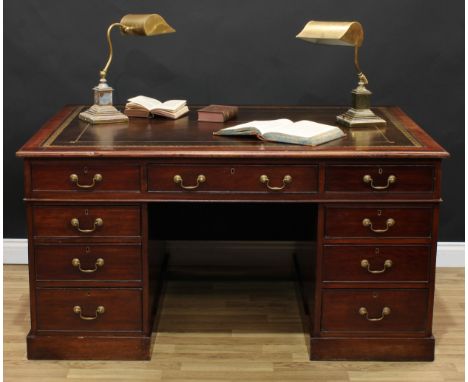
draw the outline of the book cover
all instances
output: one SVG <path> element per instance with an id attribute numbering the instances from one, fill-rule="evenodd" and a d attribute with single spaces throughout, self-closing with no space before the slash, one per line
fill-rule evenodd
<path id="1" fill-rule="evenodd" d="M 218 105 L 209 105 L 209 106 L 202 108 L 198 110 L 198 120 L 206 122 L 224 122 L 228 120 L 232 119 L 236 116 L 238 112 L 238 106 Z"/>

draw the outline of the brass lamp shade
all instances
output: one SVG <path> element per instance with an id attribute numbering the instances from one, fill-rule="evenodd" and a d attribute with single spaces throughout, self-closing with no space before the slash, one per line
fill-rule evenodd
<path id="1" fill-rule="evenodd" d="M 114 27 L 118 27 L 123 35 L 152 36 L 176 32 L 159 14 L 130 14 L 124 16 L 118 23 L 114 23 L 109 26 L 107 32 L 107 39 L 109 46 L 109 54 L 107 62 L 105 66 L 100 72 L 100 81 L 98 85 L 93 88 L 94 94 L 94 104 L 87 110 L 80 113 L 79 118 L 91 124 L 106 123 L 123 123 L 128 122 L 128 117 L 116 109 L 113 105 L 112 97 L 113 89 L 107 83 L 106 76 L 113 57 L 113 48 L 111 38 L 111 32 Z"/>
<path id="2" fill-rule="evenodd" d="M 352 108 L 345 113 L 337 116 L 337 122 L 348 127 L 361 126 L 382 125 L 386 125 L 386 121 L 373 113 L 370 107 L 370 97 L 372 93 L 365 87 L 369 82 L 359 66 L 358 51 L 362 45 L 364 37 L 362 25 L 356 21 L 309 21 L 302 30 L 296 37 L 305 41 L 318 44 L 350 46 L 354 47 L 354 62 L 358 77 L 358 86 L 352 92 Z"/>
<path id="3" fill-rule="evenodd" d="M 355 21 L 349 22 L 333 22 L 313 21 L 309 21 L 302 30 L 296 37 L 308 42 L 328 45 L 361 46 L 364 38 L 364 34 L 362 26 L 359 22 Z"/>
<path id="4" fill-rule="evenodd" d="M 125 16 L 121 19 L 120 23 L 122 26 L 121 30 L 123 34 L 132 35 L 148 36 L 152 36 L 170 33 L 172 33 L 176 31 L 165 21 L 163 17 L 157 14 L 130 14 Z"/>

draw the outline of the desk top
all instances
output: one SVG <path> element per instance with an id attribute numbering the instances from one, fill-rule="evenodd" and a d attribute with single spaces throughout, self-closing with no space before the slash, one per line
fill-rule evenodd
<path id="1" fill-rule="evenodd" d="M 288 157 L 292 158 L 349 157 L 407 157 L 438 158 L 447 157 L 448 153 L 397 107 L 386 107 L 374 108 L 375 112 L 387 121 L 387 126 L 359 127 L 351 128 L 341 127 L 346 134 L 345 137 L 315 147 L 265 142 L 249 136 L 237 137 L 213 136 L 213 132 L 222 128 L 254 120 L 266 120 L 286 118 L 296 121 L 305 119 L 335 125 L 335 116 L 346 111 L 346 107 L 331 107 L 251 106 L 241 107 L 237 118 L 225 123 L 198 122 L 196 110 L 200 107 L 190 107 L 191 111 L 188 115 L 177 120 L 136 118 L 130 118 L 129 123 L 118 124 L 92 125 L 78 119 L 78 115 L 86 106 L 66 106 L 43 126 L 16 154 L 21 157 L 145 157 L 153 158 L 162 157 Z"/>

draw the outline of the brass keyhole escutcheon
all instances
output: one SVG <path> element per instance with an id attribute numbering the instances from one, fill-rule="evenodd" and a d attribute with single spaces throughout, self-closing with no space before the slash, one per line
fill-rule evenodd
<path id="1" fill-rule="evenodd" d="M 235 168 L 231 168 L 230 171 L 231 175 L 234 175 L 235 171 Z"/>

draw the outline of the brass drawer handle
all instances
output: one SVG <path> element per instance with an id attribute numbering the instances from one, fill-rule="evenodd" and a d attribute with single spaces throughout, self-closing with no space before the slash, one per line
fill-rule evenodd
<path id="1" fill-rule="evenodd" d="M 391 314 L 391 310 L 389 307 L 385 307 L 383 308 L 381 316 L 377 318 L 369 318 L 367 309 L 365 307 L 361 307 L 359 310 L 359 314 L 366 317 L 367 320 L 372 322 L 379 321 L 383 320 L 385 317 Z"/>
<path id="2" fill-rule="evenodd" d="M 177 184 L 184 189 L 188 190 L 192 190 L 197 188 L 201 185 L 199 184 L 206 182 L 206 177 L 202 174 L 201 174 L 197 176 L 197 184 L 193 186 L 187 186 L 183 185 L 183 178 L 179 175 L 175 175 L 173 179 L 174 183 Z"/>
<path id="3" fill-rule="evenodd" d="M 370 176 L 372 175 L 365 175 L 363 178 L 363 182 L 368 184 L 375 190 L 383 190 L 389 188 L 390 185 L 395 183 L 396 181 L 396 176 L 394 175 L 390 175 L 387 179 L 387 184 L 384 186 L 375 186 L 373 182 L 374 182 L 372 177 Z"/>
<path id="4" fill-rule="evenodd" d="M 260 183 L 264 184 L 266 185 L 268 189 L 276 191 L 281 190 L 283 190 L 287 185 L 292 183 L 292 176 L 288 175 L 285 175 L 282 182 L 283 182 L 283 185 L 280 187 L 274 187 L 269 185 L 269 179 L 267 175 L 261 175 L 259 179 Z"/>
<path id="5" fill-rule="evenodd" d="M 99 314 L 103 314 L 105 313 L 105 309 L 104 306 L 98 306 L 96 309 L 96 311 L 95 316 L 86 316 L 82 315 L 82 310 L 80 306 L 75 306 L 73 307 L 73 311 L 75 314 L 79 314 L 79 316 L 82 320 L 86 320 L 88 321 L 97 319 Z"/>
<path id="6" fill-rule="evenodd" d="M 93 188 L 96 184 L 97 183 L 102 181 L 103 179 L 102 175 L 98 173 L 93 176 L 93 180 L 91 184 L 85 185 L 79 183 L 79 178 L 77 174 L 71 174 L 69 178 L 71 182 L 76 184 L 77 187 L 85 189 Z"/>
<path id="7" fill-rule="evenodd" d="M 95 263 L 94 269 L 83 269 L 82 270 L 80 261 L 78 258 L 74 258 L 72 261 L 72 265 L 73 267 L 77 267 L 82 273 L 93 273 L 97 271 L 98 269 L 98 267 L 102 267 L 104 265 L 104 261 L 102 258 L 98 258 Z"/>
<path id="8" fill-rule="evenodd" d="M 97 228 L 98 227 L 103 226 L 104 223 L 102 218 L 96 218 L 92 229 L 81 229 L 79 225 L 80 225 L 78 218 L 72 218 L 71 221 L 71 225 L 76 228 L 79 232 L 84 233 L 90 233 L 94 232 Z"/>
<path id="9" fill-rule="evenodd" d="M 383 269 L 381 270 L 371 270 L 369 261 L 367 259 L 363 259 L 361 262 L 361 266 L 362 268 L 366 268 L 369 273 L 375 274 L 379 274 L 384 273 L 387 269 L 392 267 L 393 266 L 393 262 L 390 260 L 389 259 L 385 260 Z"/>
<path id="10" fill-rule="evenodd" d="M 376 233 L 383 233 L 388 231 L 390 227 L 394 226 L 396 223 L 396 221 L 392 218 L 387 219 L 386 222 L 386 228 L 384 229 L 374 229 L 371 220 L 367 218 L 365 218 L 364 220 L 363 218 L 362 225 L 365 227 L 370 227 L 371 230 Z"/>

